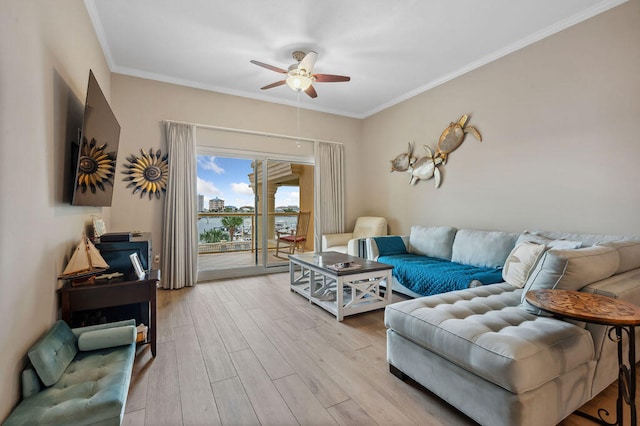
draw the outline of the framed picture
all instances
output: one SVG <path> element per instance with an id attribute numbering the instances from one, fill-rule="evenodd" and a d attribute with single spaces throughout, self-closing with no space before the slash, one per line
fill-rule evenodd
<path id="1" fill-rule="evenodd" d="M 145 272 L 143 268 L 140 260 L 137 253 L 133 253 L 129 255 L 131 262 L 137 275 L 139 280 L 143 280 L 145 276 Z"/>
<path id="2" fill-rule="evenodd" d="M 106 233 L 106 227 L 104 221 L 101 219 L 94 217 L 93 222 L 94 233 L 94 237 L 98 238 L 104 234 Z"/>

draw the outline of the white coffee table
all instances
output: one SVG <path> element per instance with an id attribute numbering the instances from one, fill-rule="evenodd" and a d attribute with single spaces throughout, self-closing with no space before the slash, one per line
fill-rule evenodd
<path id="1" fill-rule="evenodd" d="M 392 297 L 391 284 L 393 266 L 335 252 L 320 252 L 289 256 L 290 274 L 290 289 L 308 299 L 309 301 L 336 315 L 337 321 L 342 321 L 345 316 L 380 309 L 391 303 Z M 332 266 L 341 263 L 349 263 L 351 267 L 335 270 Z M 384 283 L 389 290 L 380 285 Z"/>

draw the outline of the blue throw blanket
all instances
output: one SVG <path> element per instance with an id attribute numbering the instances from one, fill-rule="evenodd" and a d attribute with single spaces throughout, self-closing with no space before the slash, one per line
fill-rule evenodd
<path id="1" fill-rule="evenodd" d="M 468 288 L 472 280 L 479 280 L 483 285 L 501 282 L 503 281 L 501 268 L 487 268 L 471 266 L 440 259 L 432 258 L 420 255 L 406 253 L 381 256 L 376 261 L 394 266 L 393 275 L 399 283 L 411 290 L 424 296 Z"/>

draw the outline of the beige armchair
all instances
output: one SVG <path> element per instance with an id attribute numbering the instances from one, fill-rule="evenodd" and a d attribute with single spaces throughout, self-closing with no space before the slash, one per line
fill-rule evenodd
<path id="1" fill-rule="evenodd" d="M 349 233 L 326 234 L 322 236 L 322 251 L 334 251 L 356 256 L 360 255 L 358 247 L 358 240 L 363 238 L 387 235 L 387 222 L 385 218 L 381 217 L 359 217 L 356 222 L 353 232 Z"/>

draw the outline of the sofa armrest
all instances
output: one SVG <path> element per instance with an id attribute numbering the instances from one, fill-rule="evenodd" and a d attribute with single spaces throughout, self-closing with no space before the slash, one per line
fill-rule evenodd
<path id="1" fill-rule="evenodd" d="M 371 238 L 366 238 L 365 244 L 366 250 L 366 259 L 376 261 L 379 256 L 379 251 L 376 243 L 374 237 L 369 237 Z M 405 245 L 405 247 L 409 248 L 409 235 L 404 235 L 399 237 L 401 237 Z M 385 236 L 379 238 L 392 237 L 398 237 L 395 235 L 391 235 Z"/>
<path id="2" fill-rule="evenodd" d="M 348 241 L 347 246 L 347 254 L 353 256 L 358 256 L 360 255 L 359 251 L 359 243 L 360 239 L 355 238 Z"/>
<path id="3" fill-rule="evenodd" d="M 82 333 L 90 331 L 97 330 L 119 327 L 130 325 L 136 326 L 136 322 L 135 319 L 120 321 L 108 323 L 89 326 L 83 327 L 73 328 L 72 331 L 75 335 L 77 339 Z"/>
<path id="4" fill-rule="evenodd" d="M 42 389 L 42 385 L 35 371 L 32 367 L 26 367 L 22 372 L 21 380 L 22 384 L 22 390 L 23 400 L 37 393 Z"/>
<path id="5" fill-rule="evenodd" d="M 335 234 L 326 234 L 322 235 L 322 251 L 326 251 L 330 248 L 334 246 L 347 246 L 349 242 L 353 237 L 353 233 L 337 233 Z"/>

